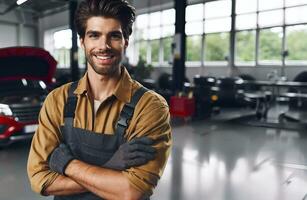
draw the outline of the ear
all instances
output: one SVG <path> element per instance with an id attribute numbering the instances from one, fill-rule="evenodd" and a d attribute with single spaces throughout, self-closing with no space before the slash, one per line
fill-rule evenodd
<path id="1" fill-rule="evenodd" d="M 124 45 L 125 49 L 128 47 L 129 43 L 129 39 L 125 39 L 125 44 Z"/>
<path id="2" fill-rule="evenodd" d="M 79 37 L 81 38 L 79 39 L 81 48 L 84 50 L 84 38 Z"/>

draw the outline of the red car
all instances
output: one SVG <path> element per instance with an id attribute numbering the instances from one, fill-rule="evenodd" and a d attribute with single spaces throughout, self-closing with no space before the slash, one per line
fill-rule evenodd
<path id="1" fill-rule="evenodd" d="M 32 47 L 12 47 L 0 49 L 0 146 L 5 146 L 17 141 L 33 138 L 32 137 L 37 127 L 39 111 L 48 92 L 47 86 L 51 83 L 57 64 L 56 60 L 46 51 L 44 49 Z"/>

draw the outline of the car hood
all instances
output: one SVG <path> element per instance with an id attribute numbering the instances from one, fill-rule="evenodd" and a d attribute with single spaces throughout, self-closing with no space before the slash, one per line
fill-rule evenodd
<path id="1" fill-rule="evenodd" d="M 49 52 L 43 49 L 34 47 L 10 47 L 6 48 L 0 48 L 0 80 L 14 80 L 23 79 L 38 80 L 42 80 L 47 83 L 51 83 L 54 74 L 56 69 L 57 62 L 49 53 Z"/>

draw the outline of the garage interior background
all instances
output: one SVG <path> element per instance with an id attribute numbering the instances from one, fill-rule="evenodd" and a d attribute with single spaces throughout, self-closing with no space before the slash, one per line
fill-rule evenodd
<path id="1" fill-rule="evenodd" d="M 279 78 L 284 77 L 288 80 L 292 80 L 301 72 L 306 71 L 307 59 L 307 0 L 187 0 L 186 14 L 187 54 L 185 62 L 185 75 L 192 83 L 195 75 L 219 77 L 227 77 L 242 74 L 252 75 L 256 80 L 267 80 L 275 75 Z M 64 75 L 69 76 L 71 72 L 70 65 L 71 32 L 69 30 L 70 0 L 29 0 L 18 7 L 15 0 L 0 0 L 0 48 L 15 46 L 34 46 L 46 49 L 58 60 L 58 66 L 55 77 L 59 79 Z M 265 150 L 272 152 L 277 149 L 291 157 L 289 163 L 299 163 L 303 164 L 293 168 L 306 170 L 306 156 L 295 151 L 306 152 L 306 136 L 291 132 L 289 137 L 283 137 L 289 133 L 273 129 L 256 130 L 252 129 L 226 125 L 217 125 L 209 121 L 204 128 L 202 123 L 192 125 L 174 126 L 176 144 L 171 165 L 165 170 L 167 178 L 183 169 L 172 166 L 181 162 L 179 156 L 185 154 L 191 157 L 207 152 L 207 148 L 226 147 L 217 153 L 225 156 L 226 164 L 230 163 L 226 170 L 235 168 L 229 153 L 238 153 L 239 161 L 244 151 L 256 157 L 255 153 L 262 144 L 272 145 Z M 173 69 L 171 47 L 175 33 L 175 0 L 129 0 L 137 9 L 137 19 L 127 53 L 130 64 L 138 65 L 140 56 L 153 67 L 150 78 L 156 81 L 163 72 L 172 73 Z M 274 189 L 284 191 L 284 197 L 276 196 L 273 188 L 260 188 L 264 190 L 262 198 L 252 197 L 253 191 L 244 197 L 236 194 L 240 193 L 240 189 L 228 198 L 221 194 L 229 194 L 226 186 L 211 193 L 213 186 L 221 186 L 216 182 L 204 190 L 205 195 L 197 190 L 194 180 L 187 181 L 192 185 L 184 184 L 180 178 L 164 182 L 160 188 L 156 199 L 211 199 L 268 199 L 306 199 L 306 171 L 301 172 L 285 171 L 279 179 L 285 182 Z M 4 174 L 15 173 L 23 177 L 20 185 L 16 187 L 16 191 L 25 190 L 25 195 L 23 199 L 42 199 L 31 192 L 26 179 L 24 166 L 20 166 L 20 162 L 25 164 L 28 149 L 28 145 L 18 144 L 12 148 L 0 151 L 0 158 L 4 160 L 10 158 L 14 159 L 12 166 L 4 163 L 4 168 L 11 170 L 7 172 L 0 166 L 0 177 Z M 184 141 L 190 145 L 196 145 L 201 151 L 180 151 L 179 144 L 183 146 Z M 0 194 L 0 199 L 11 199 L 15 192 L 14 187 Z M 80 76 L 85 69 L 83 52 L 78 51 Z M 266 141 L 259 136 L 263 133 L 272 136 L 282 136 L 276 141 Z M 192 190 L 181 191 L 177 188 L 168 187 L 169 182 L 176 182 L 180 185 Z M 190 175 L 198 169 L 193 161 L 188 160 Z M 285 186 L 294 178 L 300 176 L 302 180 L 297 179 L 292 182 L 297 184 L 288 191 Z M 297 29 L 302 33 L 293 40 L 291 33 Z M 267 50 L 262 42 L 266 40 L 272 45 Z M 245 144 L 248 150 L 239 149 L 238 143 Z M 10 176 L 8 180 L 18 182 L 18 176 Z M 244 165 L 238 161 L 237 176 L 242 172 L 239 167 Z M 250 138 L 245 138 L 244 132 L 249 132 L 254 135 Z M 207 140 L 203 143 L 199 142 L 203 136 L 207 136 Z M 169 198 L 165 198 L 161 193 L 170 193 Z M 186 133 L 200 133 L 192 135 L 187 139 Z M 219 52 L 219 54 L 210 56 L 211 51 Z M 245 186 L 238 177 L 240 187 Z M 217 169 L 217 173 L 222 173 L 223 169 Z M 174 159 L 174 155 L 179 155 L 178 160 Z M 264 158 L 264 163 L 272 160 Z M 0 187 L 5 186 L 5 182 L 0 183 Z M 217 165 L 218 161 L 213 159 L 213 163 Z M 210 169 L 205 174 L 210 176 Z M 261 166 L 262 162 L 253 164 Z M 246 56 L 243 52 L 250 52 Z M 279 166 L 284 164 L 274 163 Z M 260 141 L 260 145 L 255 144 Z M 261 182 L 256 186 L 261 186 Z"/>
<path id="2" fill-rule="evenodd" d="M 55 49 L 66 49 L 72 44 L 63 44 L 66 46 L 59 46 L 54 39 L 54 34 L 59 31 L 67 30 L 69 27 L 69 8 L 68 1 L 64 0 L 52 0 L 46 1 L 32 0 L 25 3 L 21 6 L 17 6 L 5 14 L 0 15 L 1 42 L 0 47 L 27 45 L 25 46 L 38 46 L 47 49 L 56 57 Z M 206 75 L 210 75 L 218 77 L 223 76 L 228 76 L 232 74 L 252 74 L 258 80 L 267 80 L 267 74 L 277 70 L 277 74 L 286 76 L 291 81 L 298 73 L 304 69 L 306 62 L 293 62 L 291 63 L 283 62 L 283 56 L 276 57 L 276 55 L 270 59 L 268 63 L 256 61 L 256 53 L 246 62 L 235 63 L 235 68 L 229 67 L 229 63 L 225 61 L 229 55 L 228 51 L 224 51 L 223 58 L 219 58 L 210 62 L 204 62 L 203 55 L 196 56 L 196 58 L 191 58 L 192 62 L 186 62 L 186 76 L 191 82 L 195 74 Z M 138 15 L 153 13 L 174 8 L 174 2 L 169 0 L 147 0 L 141 1 L 135 0 L 131 2 L 136 7 Z M 139 47 L 137 42 L 133 42 L 133 39 L 139 40 L 144 39 L 147 41 L 153 40 L 157 42 L 164 42 L 159 38 L 165 38 L 165 36 L 172 36 L 168 33 L 174 33 L 174 27 L 162 24 L 155 25 L 160 26 L 162 31 L 169 32 L 164 34 L 156 36 L 142 36 L 141 38 L 133 37 L 127 52 L 129 59 L 133 64 L 137 64 Z M 274 1 L 268 10 L 274 13 L 268 15 L 267 19 L 274 18 L 267 23 L 263 25 L 263 28 L 272 27 L 278 27 L 275 31 L 282 35 L 284 30 L 276 30 L 279 28 L 292 25 L 304 25 L 307 21 L 294 19 L 292 24 L 287 24 L 283 22 L 283 15 L 277 13 L 284 10 L 278 7 L 278 1 Z M 149 49 L 147 53 L 143 53 L 143 57 L 147 56 L 147 60 L 155 66 L 152 74 L 153 78 L 157 78 L 162 71 L 171 72 L 171 55 L 161 55 L 157 58 L 151 58 Z M 248 30 L 257 31 L 262 29 L 256 27 L 256 22 L 253 17 L 257 9 L 253 8 L 255 0 L 250 2 L 250 6 L 243 1 L 237 0 L 237 5 L 244 4 L 243 8 L 247 6 L 247 14 L 239 17 L 249 17 L 248 19 L 250 24 L 243 26 L 242 30 Z M 56 74 L 60 74 L 68 68 L 69 53 L 62 53 L 62 60 Z M 198 8 L 194 8 L 191 12 L 199 12 L 200 17 L 191 16 L 191 22 L 195 22 L 194 26 L 187 23 L 188 30 L 195 29 L 195 24 L 202 20 L 203 11 Z M 287 44 L 281 35 L 278 45 L 279 53 L 288 50 L 290 55 L 292 50 L 287 49 Z M 11 5 L 15 3 L 13 0 L 2 0 L 0 6 L 2 12 L 5 12 Z M 304 12 L 306 8 L 303 1 L 299 1 L 301 5 L 297 10 L 289 11 L 289 15 L 295 12 Z M 188 36 L 197 35 L 205 35 L 202 30 L 188 31 Z M 230 32 L 229 25 L 230 21 L 220 25 L 227 27 L 223 31 L 213 30 L 213 32 Z M 203 0 L 189 0 L 186 4 L 191 5 L 207 2 Z M 231 14 L 231 6 L 225 11 L 228 21 Z M 223 1 L 226 6 L 232 5 L 230 0 L 228 1 Z M 62 36 L 68 33 L 66 31 L 57 33 Z M 170 25 L 174 25 L 174 19 L 169 19 Z M 84 67 L 83 62 L 79 60 L 80 68 Z M 174 18 L 174 12 L 166 17 Z M 201 46 L 196 46 L 198 50 L 203 51 Z M 304 19 L 304 14 L 300 14 L 300 19 Z M 195 41 L 201 41 L 196 36 Z M 162 46 L 159 51 L 163 51 Z M 275 20 L 281 16 L 281 19 Z M 224 17 L 215 17 L 219 19 Z M 148 27 L 147 31 L 152 28 Z M 152 46 L 156 45 L 151 42 Z M 187 8 L 187 16 L 189 14 Z"/>

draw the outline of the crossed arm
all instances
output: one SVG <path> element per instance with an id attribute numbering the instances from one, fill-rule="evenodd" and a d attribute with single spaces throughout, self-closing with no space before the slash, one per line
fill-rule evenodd
<path id="1" fill-rule="evenodd" d="M 60 115 L 61 109 L 54 109 L 55 101 L 52 95 L 48 95 L 49 103 L 45 103 L 40 114 L 39 121 L 40 125 L 33 139 L 28 161 L 28 174 L 31 184 L 32 189 L 36 192 L 48 195 L 53 195 L 57 196 L 78 194 L 86 192 L 91 192 L 105 199 L 139 199 L 143 196 L 145 192 L 150 190 L 149 186 L 145 188 L 148 183 L 148 179 L 153 180 L 149 183 L 155 183 L 162 174 L 169 152 L 171 144 L 171 139 L 169 121 L 169 116 L 167 107 L 159 107 L 152 109 L 158 105 L 152 103 L 145 104 L 152 107 L 145 109 L 141 109 L 146 105 L 141 105 L 140 108 L 144 114 L 140 115 L 137 120 L 141 119 L 146 122 L 152 122 L 148 125 L 141 125 L 135 128 L 130 129 L 135 131 L 126 136 L 130 139 L 141 135 L 145 136 L 151 133 L 151 138 L 158 142 L 153 146 L 157 147 L 157 157 L 153 162 L 149 164 L 150 172 L 146 171 L 145 167 L 141 167 L 137 169 L 132 168 L 128 177 L 126 172 L 118 170 L 114 170 L 103 167 L 93 166 L 78 160 L 72 160 L 67 166 L 65 172 L 66 176 L 58 174 L 48 168 L 47 158 L 53 150 L 54 146 L 49 144 L 58 144 L 61 140 L 58 133 L 61 116 Z M 160 115 L 154 115 L 154 119 L 145 113 L 149 109 L 153 112 L 159 111 Z M 133 187 L 131 182 L 144 175 L 146 177 L 138 182 L 133 182 Z M 167 140 L 160 140 L 160 138 L 167 136 Z M 55 110 L 56 112 L 50 114 L 49 112 Z"/>
<path id="2" fill-rule="evenodd" d="M 67 195 L 76 194 L 89 191 L 101 197 L 109 199 L 139 199 L 142 197 L 142 193 L 130 185 L 129 179 L 125 177 L 121 171 L 130 167 L 142 165 L 155 158 L 154 154 L 157 151 L 152 147 L 153 141 L 146 137 L 134 139 L 121 145 L 111 158 L 101 167 L 88 164 L 79 160 L 75 159 L 68 146 L 63 143 L 58 146 L 51 154 L 48 160 L 50 170 L 66 176 L 59 176 L 44 192 L 45 195 Z"/>
<path id="3" fill-rule="evenodd" d="M 44 195 L 70 195 L 90 191 L 103 198 L 112 200 L 121 199 L 119 200 L 141 199 L 143 194 L 139 191 L 130 185 L 128 180 L 120 171 L 112 170 L 108 169 L 87 164 L 81 161 L 77 160 L 72 160 L 68 165 L 65 171 L 66 176 L 61 175 L 48 187 L 46 189 Z"/>

